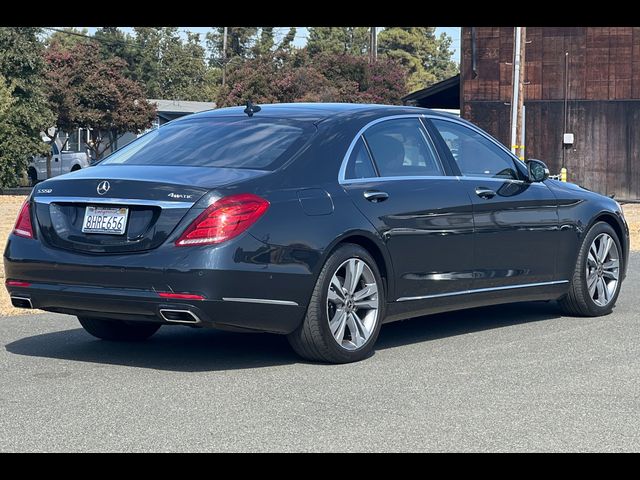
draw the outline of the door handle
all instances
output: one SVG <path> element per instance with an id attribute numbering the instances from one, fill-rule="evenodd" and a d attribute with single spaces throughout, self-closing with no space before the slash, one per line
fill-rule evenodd
<path id="1" fill-rule="evenodd" d="M 364 198 L 367 200 L 375 203 L 380 202 L 385 200 L 389 197 L 388 193 L 381 191 L 374 190 L 364 191 Z"/>
<path id="2" fill-rule="evenodd" d="M 489 189 L 482 187 L 477 187 L 475 191 L 476 195 L 477 195 L 482 198 L 489 199 L 493 198 L 496 194 L 496 192 L 490 189 Z"/>

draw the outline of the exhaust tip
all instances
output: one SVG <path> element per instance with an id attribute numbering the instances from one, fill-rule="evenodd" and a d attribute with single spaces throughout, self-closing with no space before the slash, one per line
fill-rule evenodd
<path id="1" fill-rule="evenodd" d="M 31 302 L 30 298 L 26 297 L 15 296 L 11 296 L 11 302 L 14 307 L 19 308 L 29 309 L 33 309 L 33 306 Z"/>
<path id="2" fill-rule="evenodd" d="M 201 322 L 200 318 L 194 313 L 188 310 L 168 309 L 160 309 L 159 313 L 164 320 L 168 322 L 175 323 L 197 324 Z"/>

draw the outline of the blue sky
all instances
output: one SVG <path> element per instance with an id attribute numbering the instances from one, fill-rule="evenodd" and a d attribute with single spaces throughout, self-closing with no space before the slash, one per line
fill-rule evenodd
<path id="1" fill-rule="evenodd" d="M 460 27 L 436 27 L 436 33 L 439 34 L 443 32 L 447 33 L 453 40 L 453 44 L 452 44 L 454 51 L 453 59 L 459 63 L 460 59 Z M 305 27 L 297 27 L 297 32 L 295 42 L 294 42 L 296 46 L 304 46 L 308 32 Z M 211 29 L 211 27 L 178 27 L 182 32 L 189 31 L 202 34 L 203 38 L 205 33 Z M 276 38 L 282 38 L 287 32 L 289 27 L 276 27 Z M 76 27 L 79 28 L 86 28 L 92 33 L 99 27 Z M 124 31 L 131 31 L 131 27 L 119 27 Z"/>

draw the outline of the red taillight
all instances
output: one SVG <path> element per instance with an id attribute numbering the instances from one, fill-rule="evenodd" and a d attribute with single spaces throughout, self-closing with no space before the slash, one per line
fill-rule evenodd
<path id="1" fill-rule="evenodd" d="M 29 202 L 25 201 L 22 207 L 17 219 L 13 230 L 13 234 L 23 237 L 28 238 L 34 238 L 34 233 L 33 231 L 30 213 Z"/>
<path id="2" fill-rule="evenodd" d="M 184 293 L 162 292 L 157 292 L 159 296 L 163 298 L 176 299 L 199 300 L 205 300 L 206 297 L 201 295 Z"/>
<path id="3" fill-rule="evenodd" d="M 14 280 L 6 280 L 5 284 L 7 285 L 5 286 L 23 287 L 27 287 L 31 286 L 31 283 L 29 282 Z"/>
<path id="4" fill-rule="evenodd" d="M 261 197 L 251 194 L 237 194 L 220 199 L 209 207 L 192 222 L 175 244 L 179 246 L 184 246 L 214 244 L 224 242 L 241 234 L 261 217 L 269 207 L 269 202 Z"/>

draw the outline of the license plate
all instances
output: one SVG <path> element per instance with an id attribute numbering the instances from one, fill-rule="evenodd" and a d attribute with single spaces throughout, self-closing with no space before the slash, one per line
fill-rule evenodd
<path id="1" fill-rule="evenodd" d="M 121 235 L 125 233 L 126 226 L 128 215 L 128 208 L 124 207 L 113 207 L 87 206 L 85 212 L 82 230 L 83 233 L 91 233 L 104 234 Z"/>

